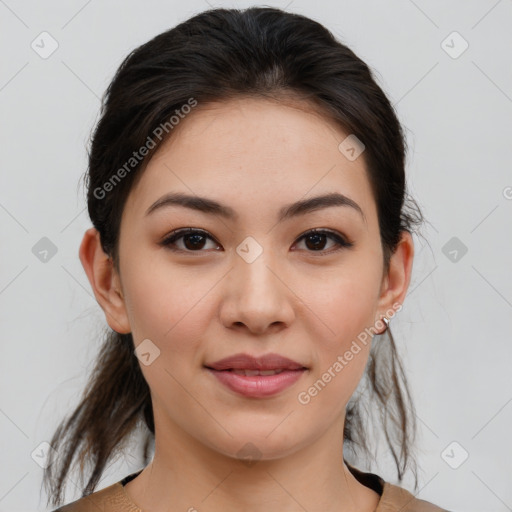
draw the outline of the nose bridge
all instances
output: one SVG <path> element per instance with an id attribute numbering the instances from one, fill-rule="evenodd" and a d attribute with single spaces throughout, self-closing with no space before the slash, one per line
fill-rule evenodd
<path id="1" fill-rule="evenodd" d="M 279 278 L 280 267 L 272 251 L 263 248 L 260 244 L 256 245 L 255 240 L 246 240 L 239 245 L 232 269 L 225 301 L 225 311 L 224 320 L 231 324 L 236 323 L 244 323 L 249 329 L 261 331 L 271 324 L 282 322 L 289 323 L 293 313 L 289 290 Z"/>
<path id="2" fill-rule="evenodd" d="M 275 300 L 276 296 L 282 293 L 281 289 L 282 285 L 274 274 L 276 265 L 275 258 L 271 250 L 261 246 L 257 247 L 254 242 L 248 241 L 241 244 L 237 249 L 237 256 L 235 265 L 236 279 L 236 286 L 240 300 L 248 302 L 262 300 L 268 301 Z"/>

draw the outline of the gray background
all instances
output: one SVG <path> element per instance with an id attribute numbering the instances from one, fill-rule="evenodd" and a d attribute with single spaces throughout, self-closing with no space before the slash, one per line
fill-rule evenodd
<path id="1" fill-rule="evenodd" d="M 265 3 L 304 14 L 325 24 L 376 71 L 379 82 L 394 103 L 407 132 L 409 147 L 408 174 L 410 193 L 417 199 L 429 222 L 422 231 L 427 241 L 416 237 L 416 256 L 411 286 L 402 311 L 391 323 L 408 372 L 419 419 L 418 461 L 421 468 L 419 496 L 455 512 L 495 512 L 512 510 L 511 376 L 512 328 L 512 174 L 510 166 L 510 140 L 512 124 L 511 1 L 314 1 L 297 0 Z M 44 460 L 44 447 L 61 417 L 75 405 L 98 349 L 104 317 L 93 296 L 77 254 L 83 232 L 90 226 L 79 181 L 86 167 L 86 142 L 98 114 L 100 97 L 126 53 L 157 34 L 209 6 L 205 1 L 102 2 L 97 0 L 22 2 L 0 0 L 0 32 L 2 63 L 0 72 L 1 142 L 0 220 L 1 224 L 0 281 L 1 353 L 0 392 L 0 429 L 2 448 L 0 475 L 0 512 L 44 510 L 44 500 L 39 498 L 42 470 L 36 461 Z M 111 465 L 99 487 L 107 486 L 140 467 L 132 453 Z M 393 482 L 394 470 L 385 457 L 372 470 Z M 58 250 L 43 263 L 39 243 L 46 236 Z M 51 50 L 51 40 L 39 34 L 46 30 L 58 44 L 56 52 L 44 59 L 30 46 L 34 40 L 39 52 Z M 211 2 L 212 6 L 248 7 L 250 2 Z M 70 490 L 68 500 L 79 497 Z M 411 475 L 402 485 L 411 486 Z"/>

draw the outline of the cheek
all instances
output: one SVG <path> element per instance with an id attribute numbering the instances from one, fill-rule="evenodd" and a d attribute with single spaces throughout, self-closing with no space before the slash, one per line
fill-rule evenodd
<path id="1" fill-rule="evenodd" d="M 364 270 L 347 269 L 335 274 L 323 287 L 310 286 L 309 298 L 311 302 L 308 304 L 313 313 L 320 319 L 325 326 L 321 332 L 325 333 L 322 337 L 325 343 L 326 351 L 331 358 L 333 352 L 344 351 L 358 335 L 374 322 L 374 313 L 378 297 L 378 273 L 368 265 Z"/>
<path id="2" fill-rule="evenodd" d="M 211 301 L 208 296 L 214 284 L 211 278 L 199 279 L 193 269 L 173 268 L 169 265 L 139 265 L 135 263 L 131 266 L 126 266 L 124 283 L 127 290 L 127 311 L 135 342 L 139 343 L 144 339 L 149 338 L 165 353 L 176 353 L 192 352 L 206 330 L 211 313 Z M 142 257 L 136 261 L 145 261 Z"/>
<path id="3" fill-rule="evenodd" d="M 363 376 L 371 346 L 371 336 L 364 331 L 371 322 L 374 305 L 374 293 L 370 282 L 341 280 L 330 285 L 329 292 L 317 297 L 319 315 L 329 328 L 322 328 L 322 336 L 316 336 L 314 363 L 313 370 L 308 380 L 308 388 L 301 389 L 302 395 L 298 396 L 299 403 L 317 411 L 319 415 L 325 415 L 324 420 L 326 425 L 333 421 L 345 408 Z"/>
<path id="4" fill-rule="evenodd" d="M 329 410 L 332 417 L 337 415 L 347 403 L 358 385 L 366 366 L 371 345 L 371 336 L 364 330 L 373 324 L 375 307 L 378 296 L 379 274 L 380 270 L 374 260 L 359 258 L 357 261 L 334 273 L 323 286 L 310 286 L 309 297 L 311 301 L 308 306 L 321 321 L 314 324 L 321 325 L 320 330 L 310 333 L 311 339 L 315 339 L 314 371 L 309 380 L 312 387 L 302 390 L 307 394 L 303 396 L 305 401 L 310 400 L 312 405 L 320 410 Z"/>
<path id="5" fill-rule="evenodd" d="M 168 266 L 156 265 L 147 266 L 134 264 L 131 268 L 127 268 L 125 283 L 129 299 L 128 310 L 135 347 L 146 339 L 151 340 L 160 351 L 158 357 L 149 365 L 140 364 L 140 368 L 157 404 L 166 404 L 164 408 L 179 411 L 190 408 L 190 398 L 180 383 L 192 382 L 197 373 L 197 367 L 202 364 L 202 345 L 211 320 L 213 308 L 211 293 L 214 283 L 212 279 L 202 279 L 192 276 L 190 271 L 183 269 L 172 269 Z"/>

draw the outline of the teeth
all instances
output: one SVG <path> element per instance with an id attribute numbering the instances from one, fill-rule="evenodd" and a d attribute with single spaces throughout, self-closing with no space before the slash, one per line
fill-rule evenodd
<path id="1" fill-rule="evenodd" d="M 260 375 L 265 376 L 277 374 L 281 373 L 283 371 L 282 369 L 274 370 L 247 370 L 232 369 L 234 370 L 230 370 L 239 375 L 250 376 L 255 376 Z"/>
<path id="2" fill-rule="evenodd" d="M 247 376 L 254 376 L 259 375 L 259 371 L 257 370 L 239 370 L 240 372 L 240 374 Z"/>

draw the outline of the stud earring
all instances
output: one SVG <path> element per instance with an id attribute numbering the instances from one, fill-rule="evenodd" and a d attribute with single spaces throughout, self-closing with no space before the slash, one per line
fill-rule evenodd
<path id="1" fill-rule="evenodd" d="M 379 333 L 380 334 L 384 334 L 387 330 L 389 326 L 389 321 L 386 317 L 382 317 L 383 322 L 384 322 L 386 327 L 385 328 L 384 330 Z"/>

